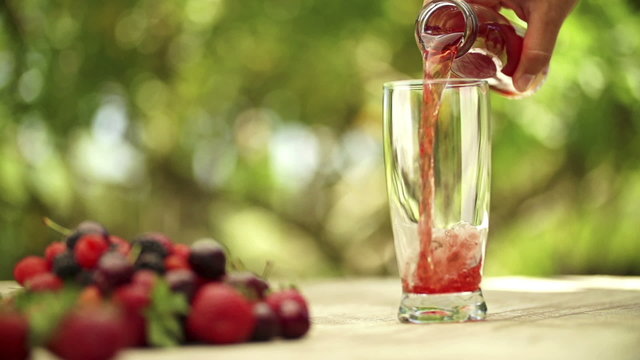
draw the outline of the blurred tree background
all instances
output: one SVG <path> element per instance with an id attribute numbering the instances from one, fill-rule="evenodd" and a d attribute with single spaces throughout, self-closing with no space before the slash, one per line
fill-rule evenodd
<path id="1" fill-rule="evenodd" d="M 421 60 L 413 38 L 413 22 L 421 4 L 421 0 L 134 0 L 88 1 L 5 0 L 1 2 L 0 65 L 0 278 L 10 279 L 14 264 L 24 255 L 41 252 L 57 236 L 41 224 L 44 215 L 70 227 L 87 218 L 103 222 L 113 233 L 129 238 L 147 230 L 162 231 L 184 244 L 210 235 L 226 245 L 233 256 L 258 272 L 268 258 L 276 263 L 276 272 L 290 277 L 392 274 L 396 272 L 386 195 L 381 142 L 381 89 L 383 82 L 420 77 Z M 486 272 L 490 275 L 517 274 L 543 275 L 589 273 L 640 274 L 640 244 L 637 219 L 640 209 L 640 4 L 635 0 L 600 1 L 583 0 L 563 27 L 546 85 L 530 99 L 512 101 L 493 95 L 494 129 L 492 219 Z"/>

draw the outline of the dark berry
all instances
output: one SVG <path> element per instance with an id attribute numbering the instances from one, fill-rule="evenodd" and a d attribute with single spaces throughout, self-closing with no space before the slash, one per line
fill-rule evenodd
<path id="1" fill-rule="evenodd" d="M 59 255 L 65 252 L 66 252 L 67 248 L 66 244 L 63 242 L 52 242 L 45 250 L 45 257 L 49 266 L 50 270 L 52 268 L 54 259 Z"/>
<path id="2" fill-rule="evenodd" d="M 26 281 L 25 286 L 28 290 L 35 292 L 54 291 L 61 289 L 63 287 L 63 283 L 61 279 L 55 275 L 51 273 L 44 273 L 35 276 Z"/>
<path id="3" fill-rule="evenodd" d="M 134 271 L 134 267 L 124 255 L 113 251 L 103 255 L 98 264 L 94 278 L 96 284 L 103 292 L 107 293 L 118 287 L 131 281 Z"/>
<path id="4" fill-rule="evenodd" d="M 14 271 L 14 278 L 19 284 L 24 285 L 26 281 L 35 276 L 40 274 L 49 272 L 48 267 L 49 269 L 46 259 L 40 257 L 34 256 L 28 256 L 23 259 L 15 266 Z"/>
<path id="5" fill-rule="evenodd" d="M 254 304 L 253 309 L 253 313 L 256 320 L 256 324 L 251 339 L 253 341 L 267 341 L 279 335 L 279 321 L 277 316 L 268 304 L 264 302 L 259 302 Z"/>
<path id="6" fill-rule="evenodd" d="M 95 272 L 91 270 L 83 269 L 76 275 L 75 280 L 75 282 L 82 287 L 85 287 L 90 286 L 95 284 Z"/>
<path id="7" fill-rule="evenodd" d="M 283 337 L 287 339 L 295 339 L 304 336 L 310 328 L 310 320 L 308 311 L 299 302 L 289 299 L 284 301 L 283 301 L 277 314 L 280 321 L 280 330 Z"/>
<path id="8" fill-rule="evenodd" d="M 139 246 L 141 254 L 148 253 L 154 253 L 164 258 L 169 255 L 172 249 L 172 243 L 170 239 L 165 235 L 160 233 L 146 233 L 136 238 L 133 242 L 133 246 Z"/>
<path id="9" fill-rule="evenodd" d="M 229 273 L 225 278 L 225 282 L 234 287 L 252 299 L 261 300 L 265 298 L 266 293 L 269 289 L 269 284 L 265 280 L 250 272 Z"/>
<path id="10" fill-rule="evenodd" d="M 191 301 L 197 289 L 197 279 L 194 273 L 190 270 L 182 269 L 168 271 L 165 278 L 172 291 L 179 293 L 183 293 L 189 301 Z"/>
<path id="11" fill-rule="evenodd" d="M 222 246 L 214 240 L 202 240 L 197 242 L 192 246 L 189 258 L 189 262 L 193 270 L 199 275 L 205 278 L 217 280 L 221 278 L 225 273 L 226 261 L 226 257 Z"/>
<path id="12" fill-rule="evenodd" d="M 139 270 L 145 269 L 154 271 L 159 274 L 164 274 L 166 269 L 165 270 L 164 262 L 162 257 L 156 253 L 152 252 L 148 252 L 146 253 L 142 253 L 138 258 L 135 264 L 135 268 Z"/>
<path id="13" fill-rule="evenodd" d="M 0 309 L 0 359 L 7 360 L 24 360 L 29 358 L 29 325 L 27 319 L 22 315 L 16 312 Z"/>
<path id="14" fill-rule="evenodd" d="M 109 234 L 105 227 L 100 224 L 96 222 L 90 221 L 84 221 L 78 225 L 73 233 L 66 238 L 66 244 L 69 249 L 74 249 L 79 239 L 85 235 L 90 234 L 95 234 L 100 236 L 105 242 L 109 243 Z"/>
<path id="15" fill-rule="evenodd" d="M 76 262 L 74 254 L 71 252 L 67 251 L 55 257 L 53 261 L 53 272 L 58 276 L 63 279 L 71 279 L 76 277 L 81 270 L 81 268 L 77 262 Z"/>
<path id="16" fill-rule="evenodd" d="M 105 241 L 101 235 L 95 234 L 88 234 L 82 236 L 78 241 L 74 249 L 75 258 L 79 265 L 84 268 L 91 269 L 95 268 L 99 260 L 102 256 L 109 248 L 109 243 Z"/>
<path id="17" fill-rule="evenodd" d="M 308 312 L 308 305 L 305 299 L 300 292 L 295 289 L 289 289 L 269 294 L 266 300 L 269 305 L 278 313 L 280 308 L 285 300 L 292 300 L 298 303 Z"/>

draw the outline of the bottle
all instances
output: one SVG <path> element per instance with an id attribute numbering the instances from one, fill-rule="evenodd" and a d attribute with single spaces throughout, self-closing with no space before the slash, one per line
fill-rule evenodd
<path id="1" fill-rule="evenodd" d="M 481 79 L 486 79 L 492 88 L 506 96 L 515 98 L 527 96 L 535 92 L 546 78 L 546 70 L 538 75 L 530 88 L 522 93 L 515 89 L 512 78 L 518 66 L 522 51 L 525 29 L 511 22 L 494 9 L 476 4 L 470 4 L 462 0 L 436 0 L 425 5 L 421 11 L 416 22 L 416 39 L 419 47 L 425 54 L 432 53 L 455 52 L 455 58 L 451 66 L 451 75 L 455 77 Z"/>

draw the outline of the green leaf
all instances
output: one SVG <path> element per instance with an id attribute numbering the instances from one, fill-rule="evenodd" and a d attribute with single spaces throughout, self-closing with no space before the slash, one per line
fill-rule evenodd
<path id="1" fill-rule="evenodd" d="M 23 291 L 16 295 L 15 304 L 18 309 L 27 316 L 30 328 L 30 342 L 33 347 L 42 346 L 46 344 L 64 316 L 76 305 L 80 290 L 70 287 L 57 292 L 44 292 L 38 293 Z"/>
<path id="2" fill-rule="evenodd" d="M 145 314 L 149 326 L 148 341 L 152 346 L 165 347 L 170 347 L 179 345 L 184 339 L 183 329 L 180 322 L 180 316 L 188 314 L 189 306 L 186 296 L 180 293 L 174 293 L 163 279 L 159 279 L 154 286 L 152 293 L 152 300 L 150 305 Z"/>

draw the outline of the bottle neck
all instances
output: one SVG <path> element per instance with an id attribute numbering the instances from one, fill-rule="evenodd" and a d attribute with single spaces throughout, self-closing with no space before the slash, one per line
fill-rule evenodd
<path id="1" fill-rule="evenodd" d="M 461 42 L 458 46 L 458 51 L 456 57 L 461 57 L 469 51 L 475 42 L 477 37 L 479 26 L 479 20 L 477 15 L 473 8 L 466 2 L 462 0 L 437 0 L 429 3 L 423 7 L 416 21 L 416 40 L 422 52 L 427 51 L 423 38 L 423 34 L 433 17 L 438 11 L 448 7 L 455 7 L 460 11 L 464 19 L 464 33 Z"/>

